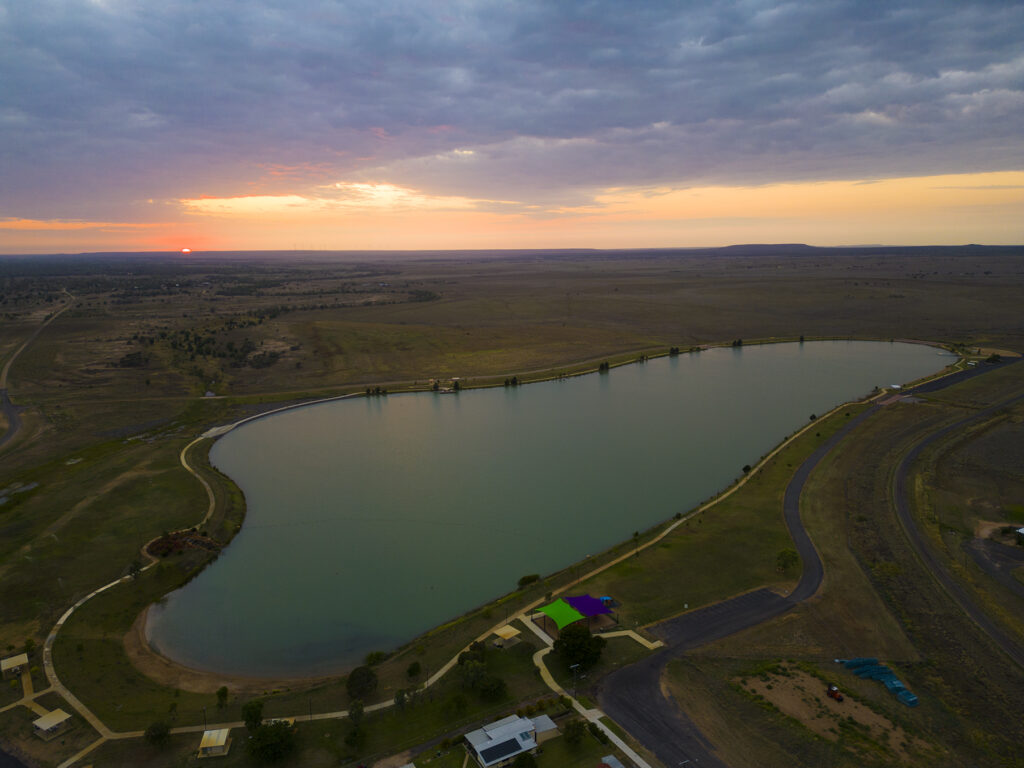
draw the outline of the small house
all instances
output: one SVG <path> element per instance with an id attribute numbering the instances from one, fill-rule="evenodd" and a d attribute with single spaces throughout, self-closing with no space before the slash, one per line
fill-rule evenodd
<path id="1" fill-rule="evenodd" d="M 533 720 L 514 714 L 466 734 L 466 740 L 470 743 L 472 753 L 482 768 L 489 768 L 508 764 L 519 754 L 532 751 L 539 745 L 536 739 L 536 726 Z"/>
<path id="2" fill-rule="evenodd" d="M 33 722 L 33 729 L 35 734 L 45 741 L 49 741 L 68 728 L 71 723 L 71 715 L 60 709 L 56 709 L 40 717 Z"/>
<path id="3" fill-rule="evenodd" d="M 14 678 L 18 677 L 24 669 L 28 668 L 29 662 L 27 654 L 23 653 L 18 655 L 0 660 L 0 669 L 3 679 Z"/>
<path id="4" fill-rule="evenodd" d="M 230 729 L 206 730 L 203 735 L 198 752 L 198 757 L 201 758 L 227 755 L 231 745 Z"/>

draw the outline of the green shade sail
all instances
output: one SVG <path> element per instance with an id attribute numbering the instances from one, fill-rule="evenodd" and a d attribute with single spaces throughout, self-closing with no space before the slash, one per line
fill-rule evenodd
<path id="1" fill-rule="evenodd" d="M 562 599 L 560 598 L 553 602 L 540 608 L 539 611 L 543 613 L 553 620 L 560 631 L 565 626 L 566 626 L 586 617 Z"/>

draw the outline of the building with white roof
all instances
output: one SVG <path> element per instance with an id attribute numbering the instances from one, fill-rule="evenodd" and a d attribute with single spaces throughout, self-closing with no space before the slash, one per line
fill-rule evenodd
<path id="1" fill-rule="evenodd" d="M 540 732 L 540 741 L 544 741 L 546 736 L 557 733 L 557 728 L 546 714 L 534 719 L 511 715 L 498 721 L 466 734 L 466 739 L 469 743 L 475 758 L 483 768 L 489 768 L 505 764 L 521 753 L 530 751 L 537 747 Z"/>

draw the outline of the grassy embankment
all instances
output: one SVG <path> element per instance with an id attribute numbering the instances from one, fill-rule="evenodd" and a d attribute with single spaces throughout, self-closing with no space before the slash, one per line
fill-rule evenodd
<path id="1" fill-rule="evenodd" d="M 803 500 L 805 521 L 825 564 L 825 581 L 821 595 L 785 616 L 722 641 L 670 667 L 669 681 L 675 696 L 732 765 L 769 767 L 797 764 L 850 765 L 889 765 L 898 759 L 885 728 L 840 728 L 832 735 L 820 736 L 768 703 L 740 690 L 739 681 L 791 658 L 831 681 L 915 739 L 900 764 L 927 766 L 941 761 L 959 764 L 1020 765 L 1020 722 L 1004 725 L 1005 713 L 1023 708 L 1021 674 L 1000 655 L 982 633 L 946 596 L 906 545 L 888 498 L 892 467 L 914 439 L 962 416 L 963 409 L 937 401 L 889 406 L 853 433 L 813 474 Z M 831 659 L 857 655 L 876 655 L 893 668 L 922 701 L 918 709 L 905 709 L 876 682 L 862 681 L 838 669 Z M 964 399 L 987 399 L 983 377 L 962 386 Z M 1006 382 L 993 373 L 992 393 L 1002 394 Z M 957 400 L 959 387 L 943 396 L 943 401 Z"/>

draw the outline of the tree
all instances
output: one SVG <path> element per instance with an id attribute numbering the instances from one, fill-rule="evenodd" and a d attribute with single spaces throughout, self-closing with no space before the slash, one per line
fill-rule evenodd
<path id="1" fill-rule="evenodd" d="M 350 698 L 357 699 L 363 699 L 373 692 L 376 688 L 378 682 L 376 673 L 368 666 L 361 666 L 353 669 L 346 681 L 346 688 Z"/>
<path id="2" fill-rule="evenodd" d="M 518 755 L 512 763 L 512 768 L 536 768 L 537 764 L 535 759 L 532 754 L 528 752 L 525 752 Z"/>
<path id="3" fill-rule="evenodd" d="M 271 762 L 280 760 L 293 752 L 296 746 L 296 735 L 294 727 L 283 721 L 278 721 L 260 725 L 252 734 L 248 742 L 248 749 L 251 755 L 260 761 Z"/>
<path id="4" fill-rule="evenodd" d="M 478 687 L 481 698 L 486 701 L 497 701 L 504 697 L 507 691 L 507 684 L 502 678 L 492 675 L 486 675 L 480 682 Z"/>
<path id="5" fill-rule="evenodd" d="M 363 702 L 357 698 L 351 701 L 348 710 L 348 716 L 355 728 L 359 728 L 363 719 L 365 710 Z"/>
<path id="6" fill-rule="evenodd" d="M 593 667 L 600 659 L 606 641 L 603 637 L 593 636 L 585 624 L 577 622 L 568 626 L 561 630 L 553 645 L 554 652 L 562 661 L 567 668 L 577 664 L 584 670 Z"/>
<path id="7" fill-rule="evenodd" d="M 563 732 L 563 737 L 566 743 L 572 746 L 578 746 L 582 741 L 586 732 L 586 726 L 582 720 L 577 719 L 566 723 Z"/>
<path id="8" fill-rule="evenodd" d="M 129 576 L 134 580 L 136 580 L 140 574 L 142 570 L 141 565 L 138 560 L 133 560 L 129 566 Z"/>
<path id="9" fill-rule="evenodd" d="M 251 733 L 258 729 L 262 722 L 264 701 L 261 699 L 254 699 L 243 704 L 241 711 L 242 717 L 246 727 Z"/>
<path id="10" fill-rule="evenodd" d="M 229 692 L 226 686 L 222 686 L 216 691 L 217 705 L 218 709 L 223 709 L 226 705 L 229 693 Z"/>
<path id="11" fill-rule="evenodd" d="M 610 740 L 606 733 L 594 722 L 590 722 L 587 727 L 590 733 L 602 744 L 608 744 Z"/>
<path id="12" fill-rule="evenodd" d="M 484 678 L 486 674 L 486 664 L 480 661 L 471 658 L 466 660 L 458 665 L 458 674 L 462 687 L 471 689 L 476 688 Z"/>
<path id="13" fill-rule="evenodd" d="M 420 675 L 422 668 L 420 661 L 415 660 L 408 666 L 407 671 L 407 677 L 414 678 Z"/>
<path id="14" fill-rule="evenodd" d="M 170 727 L 167 722 L 161 720 L 153 723 L 147 727 L 144 733 L 144 737 L 147 742 L 158 749 L 163 749 L 168 743 L 170 739 Z"/>
<path id="15" fill-rule="evenodd" d="M 784 572 L 788 570 L 799 563 L 800 559 L 798 553 L 792 549 L 784 549 L 778 553 L 776 564 L 779 571 Z"/>

